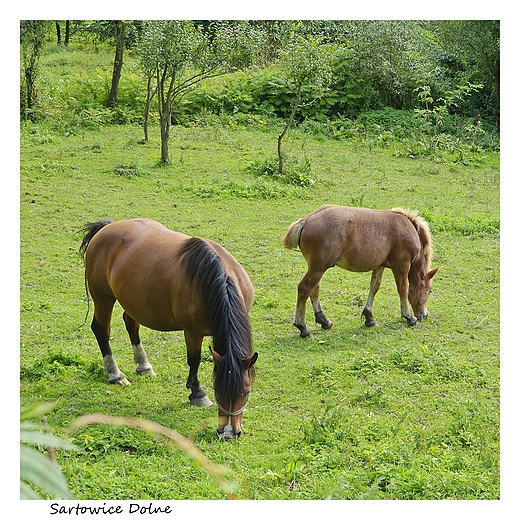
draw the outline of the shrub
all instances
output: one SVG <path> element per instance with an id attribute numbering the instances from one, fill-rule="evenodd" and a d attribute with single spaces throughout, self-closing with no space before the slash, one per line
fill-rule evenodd
<path id="1" fill-rule="evenodd" d="M 311 174 L 311 166 L 310 161 L 306 156 L 302 161 L 298 162 L 290 158 L 286 159 L 284 170 L 282 174 L 278 173 L 278 159 L 272 158 L 260 159 L 252 162 L 246 168 L 247 172 L 261 177 L 265 176 L 276 180 L 283 183 L 300 187 L 310 187 L 314 185 L 316 181 Z"/>

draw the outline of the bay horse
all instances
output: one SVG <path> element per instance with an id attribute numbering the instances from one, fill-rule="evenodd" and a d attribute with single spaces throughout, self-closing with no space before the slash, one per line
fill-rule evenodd
<path id="1" fill-rule="evenodd" d="M 316 320 L 325 330 L 331 328 L 334 324 L 326 318 L 319 297 L 320 281 L 326 270 L 335 266 L 354 272 L 372 272 L 368 297 L 362 314 L 368 327 L 377 325 L 372 313 L 373 300 L 381 284 L 384 268 L 390 268 L 393 273 L 400 299 L 401 314 L 409 326 L 415 325 L 417 321 L 428 316 L 426 304 L 431 290 L 431 280 L 439 269 L 429 270 L 433 253 L 431 235 L 427 222 L 415 212 L 398 208 L 379 210 L 332 205 L 324 205 L 292 224 L 283 239 L 284 247 L 302 252 L 309 268 L 298 286 L 298 293 L 294 324 L 299 329 L 301 337 L 310 337 L 311 333 L 305 322 L 306 301 L 310 297 Z M 408 300 L 414 313 L 409 310 Z"/>
<path id="2" fill-rule="evenodd" d="M 220 438 L 237 438 L 241 435 L 242 415 L 249 397 L 254 365 L 259 355 L 252 352 L 252 336 L 248 314 L 254 298 L 254 289 L 246 271 L 229 252 L 216 242 L 186 235 L 169 229 L 155 221 L 146 218 L 119 221 L 103 220 L 87 224 L 82 228 L 84 235 L 79 251 L 84 257 L 87 289 L 94 303 L 94 315 L 91 327 L 103 356 L 104 372 L 111 384 L 129 384 L 127 378 L 120 370 L 113 356 L 109 341 L 111 316 L 116 299 L 124 310 L 123 318 L 133 349 L 133 357 L 138 374 L 155 374 L 142 345 L 139 333 L 140 324 L 158 331 L 184 331 L 189 371 L 186 387 L 191 391 L 189 398 L 193 406 L 212 406 L 198 379 L 198 370 L 201 360 L 201 347 L 204 336 L 213 336 L 212 358 L 214 363 L 213 380 L 215 400 L 219 410 L 219 425 L 217 431 Z"/>

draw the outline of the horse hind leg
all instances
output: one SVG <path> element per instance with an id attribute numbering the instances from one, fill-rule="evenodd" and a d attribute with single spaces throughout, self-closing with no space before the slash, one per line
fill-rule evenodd
<path id="1" fill-rule="evenodd" d="M 91 326 L 91 328 L 96 338 L 103 357 L 104 369 L 104 373 L 107 378 L 109 383 L 114 384 L 119 384 L 128 385 L 130 384 L 123 372 L 121 372 L 113 356 L 109 341 L 110 331 L 110 324 L 112 309 L 115 300 L 109 306 L 100 308 L 100 305 L 95 305 L 94 316 Z"/>
<path id="2" fill-rule="evenodd" d="M 379 289 L 382 281 L 383 271 L 384 273 L 384 267 L 378 267 L 372 271 L 369 292 L 365 306 L 362 312 L 362 315 L 365 319 L 365 325 L 368 327 L 372 327 L 377 325 L 377 323 L 373 316 L 372 312 L 373 304 L 375 296 Z"/>
<path id="3" fill-rule="evenodd" d="M 314 311 L 316 323 L 319 323 L 323 329 L 329 329 L 333 327 L 333 322 L 327 319 L 324 313 L 321 303 L 319 299 L 320 283 L 318 283 L 312 288 L 310 295 L 311 303 Z"/>
<path id="4" fill-rule="evenodd" d="M 305 338 L 312 337 L 311 331 L 307 328 L 305 319 L 306 303 L 311 294 L 312 293 L 315 298 L 313 306 L 314 307 L 316 319 L 322 319 L 321 323 L 327 323 L 328 321 L 323 313 L 318 297 L 319 291 L 319 284 L 324 271 L 313 272 L 315 271 L 308 270 L 298 285 L 298 295 L 294 321 L 293 322 L 294 326 L 298 328 L 300 332 L 300 337 Z"/>
<path id="5" fill-rule="evenodd" d="M 145 351 L 142 345 L 139 333 L 140 324 L 137 322 L 125 311 L 123 314 L 123 319 L 125 323 L 126 329 L 129 335 L 133 350 L 133 359 L 137 366 L 136 369 L 136 373 L 140 375 L 145 374 L 149 374 L 153 376 L 156 376 L 152 366 L 149 362 Z"/>

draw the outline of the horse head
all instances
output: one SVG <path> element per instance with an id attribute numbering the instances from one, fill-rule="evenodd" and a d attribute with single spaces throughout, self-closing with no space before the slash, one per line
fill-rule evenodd
<path id="1" fill-rule="evenodd" d="M 214 362 L 215 371 L 225 369 L 229 376 L 233 376 L 232 371 L 241 371 L 233 378 L 237 384 L 233 385 L 233 392 L 229 392 L 229 387 L 225 388 L 219 387 L 216 383 L 214 389 L 216 402 L 218 407 L 219 419 L 219 424 L 217 431 L 219 438 L 226 440 L 239 438 L 242 431 L 242 415 L 247 405 L 251 389 L 252 371 L 254 365 L 258 357 L 257 352 L 236 364 L 234 369 L 230 366 L 222 367 L 223 357 L 219 353 L 212 349 L 211 350 Z"/>
<path id="2" fill-rule="evenodd" d="M 428 313 L 426 305 L 430 292 L 431 294 L 432 287 L 431 280 L 437 272 L 439 268 L 438 267 L 433 270 L 428 271 L 424 270 L 416 276 L 410 276 L 410 282 L 408 296 L 409 301 L 412 307 L 414 315 L 420 320 L 427 317 Z"/>

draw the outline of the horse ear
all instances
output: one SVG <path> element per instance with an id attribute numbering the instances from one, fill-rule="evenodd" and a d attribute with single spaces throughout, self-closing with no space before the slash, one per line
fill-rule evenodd
<path id="1" fill-rule="evenodd" d="M 209 346 L 212 355 L 213 357 L 214 362 L 218 365 L 220 363 L 221 359 L 221 355 L 210 347 Z"/>
<path id="2" fill-rule="evenodd" d="M 255 352 L 252 356 L 244 360 L 243 365 L 244 363 L 244 369 L 247 370 L 251 369 L 257 360 L 258 358 L 258 353 Z"/>
<path id="3" fill-rule="evenodd" d="M 431 280 L 435 275 L 439 269 L 439 267 L 435 268 L 435 269 L 430 271 L 427 276 L 429 277 L 427 278 Z"/>

